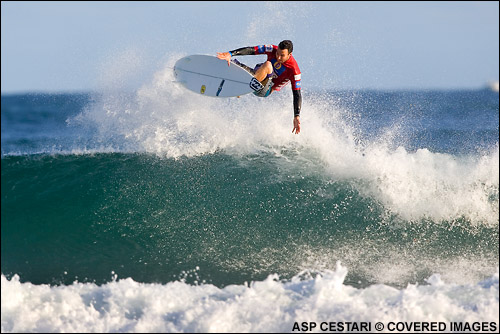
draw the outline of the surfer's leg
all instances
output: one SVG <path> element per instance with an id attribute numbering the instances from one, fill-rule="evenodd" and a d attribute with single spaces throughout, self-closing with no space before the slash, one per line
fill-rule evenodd
<path id="1" fill-rule="evenodd" d="M 246 65 L 240 62 L 236 59 L 231 59 L 231 63 L 232 62 L 237 65 L 241 67 L 253 75 L 254 73 L 253 69 Z"/>
<path id="2" fill-rule="evenodd" d="M 253 94 L 260 97 L 265 97 L 269 96 L 272 91 L 273 82 L 271 78 L 273 73 L 273 67 L 271 62 L 267 61 L 266 62 L 256 65 L 254 72 L 254 77 L 261 82 L 264 87 L 260 90 Z"/>
<path id="3" fill-rule="evenodd" d="M 264 63 L 256 69 L 254 76 L 257 80 L 261 82 L 273 73 L 273 67 L 271 62 L 269 61 L 267 61 Z"/>
<path id="4" fill-rule="evenodd" d="M 254 92 L 254 96 L 255 95 L 259 97 L 266 97 L 270 95 L 272 91 L 272 88 L 273 84 L 272 80 L 269 75 L 268 77 L 261 82 L 261 83 L 263 86 L 263 88 L 261 90 Z"/>

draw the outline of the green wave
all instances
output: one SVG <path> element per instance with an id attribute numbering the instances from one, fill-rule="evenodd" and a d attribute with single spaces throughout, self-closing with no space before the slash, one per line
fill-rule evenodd
<path id="1" fill-rule="evenodd" d="M 375 198 L 363 196 L 364 181 L 356 179 L 331 179 L 317 165 L 290 163 L 285 159 L 269 153 L 241 156 L 228 155 L 222 152 L 190 158 L 168 159 L 146 154 L 104 154 L 5 156 L 1 162 L 2 223 L 1 232 L 1 272 L 8 277 L 18 273 L 22 280 L 34 283 L 69 284 L 75 280 L 102 283 L 111 281 L 114 275 L 130 277 L 139 282 L 167 282 L 179 279 L 192 283 L 208 282 L 221 286 L 265 279 L 269 274 L 278 273 L 282 278 L 292 277 L 302 270 L 334 269 L 338 259 L 350 269 L 346 283 L 363 286 L 375 283 L 385 283 L 404 287 L 409 282 L 419 282 L 437 271 L 459 276 L 487 277 L 498 263 L 498 226 L 472 224 L 466 217 L 437 222 L 425 217 L 417 221 L 407 221 L 387 209 Z"/>

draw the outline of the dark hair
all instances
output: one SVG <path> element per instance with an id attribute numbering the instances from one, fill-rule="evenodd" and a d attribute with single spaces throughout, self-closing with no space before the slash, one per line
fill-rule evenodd
<path id="1" fill-rule="evenodd" d="M 282 50 L 288 49 L 289 53 L 292 53 L 293 49 L 293 45 L 292 41 L 288 40 L 283 40 L 283 41 L 279 43 L 278 47 Z"/>

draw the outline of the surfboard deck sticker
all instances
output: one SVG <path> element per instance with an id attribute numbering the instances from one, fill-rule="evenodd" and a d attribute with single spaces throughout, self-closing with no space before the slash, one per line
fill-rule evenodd
<path id="1" fill-rule="evenodd" d="M 221 60 L 214 56 L 204 55 L 192 55 L 179 59 L 174 66 L 174 73 L 177 81 L 193 92 L 207 96 L 220 97 L 234 97 L 254 92 L 263 88 L 262 84 L 247 71 L 241 67 L 233 63 L 229 67 L 226 60 Z"/>

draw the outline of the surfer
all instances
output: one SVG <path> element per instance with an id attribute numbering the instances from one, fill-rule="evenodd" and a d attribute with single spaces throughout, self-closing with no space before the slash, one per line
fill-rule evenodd
<path id="1" fill-rule="evenodd" d="M 253 93 L 260 97 L 267 97 L 274 91 L 278 91 L 284 86 L 290 82 L 292 83 L 294 113 L 292 133 L 300 134 L 300 113 L 302 100 L 301 93 L 301 73 L 296 61 L 292 55 L 293 47 L 293 43 L 289 40 L 284 40 L 277 45 L 263 45 L 251 47 L 244 47 L 228 52 L 216 53 L 219 59 L 227 60 L 228 66 L 233 62 L 250 72 L 256 79 L 260 81 L 264 88 Z M 239 62 L 235 59 L 231 60 L 231 56 L 256 55 L 261 54 L 267 54 L 267 61 L 257 65 L 253 69 Z"/>

